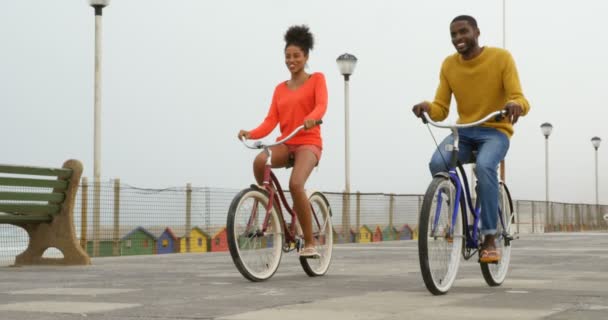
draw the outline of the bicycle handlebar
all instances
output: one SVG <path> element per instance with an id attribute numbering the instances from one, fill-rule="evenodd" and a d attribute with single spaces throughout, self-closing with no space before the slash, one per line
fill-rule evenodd
<path id="1" fill-rule="evenodd" d="M 444 124 L 433 121 L 430 117 L 427 112 L 423 112 L 423 120 L 428 123 L 436 127 L 441 128 L 447 128 L 451 129 L 460 128 L 467 128 L 477 126 L 489 120 L 494 117 L 496 121 L 499 121 L 502 117 L 506 116 L 506 110 L 499 110 L 501 111 L 496 111 L 489 114 L 485 117 L 477 121 L 470 123 L 463 124 L 451 123 Z"/>
<path id="2" fill-rule="evenodd" d="M 304 129 L 304 125 L 300 125 L 302 126 L 297 127 L 293 132 L 283 139 L 274 143 L 268 144 L 264 144 L 260 141 L 256 141 L 255 143 L 251 144 L 247 143 L 245 138 L 240 139 L 242 142 L 247 148 L 252 149 L 263 149 L 271 147 L 282 144 L 286 142 L 292 138 L 298 133 L 302 130 Z M 323 122 L 323 120 L 318 120 L 314 123 L 317 125 L 321 125 Z"/>

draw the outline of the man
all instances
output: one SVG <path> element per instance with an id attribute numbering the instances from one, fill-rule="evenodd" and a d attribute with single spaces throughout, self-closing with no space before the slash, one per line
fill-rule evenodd
<path id="1" fill-rule="evenodd" d="M 503 49 L 490 47 L 480 47 L 478 43 L 480 32 L 475 19 L 470 16 L 462 15 L 453 19 L 450 25 L 451 40 L 457 52 L 447 57 L 442 64 L 440 75 L 440 82 L 433 102 L 423 102 L 414 106 L 412 112 L 420 118 L 425 111 L 435 121 L 441 121 L 448 116 L 452 93 L 456 99 L 459 118 L 458 123 L 468 123 L 476 121 L 495 111 L 506 109 L 508 115 L 500 121 L 488 121 L 479 127 L 459 129 L 460 143 L 459 160 L 463 163 L 470 162 L 473 150 L 477 150 L 476 171 L 478 178 L 478 194 L 481 206 L 481 233 L 484 239 L 480 253 L 480 262 L 489 263 L 500 261 L 500 253 L 496 251 L 495 240 L 498 217 L 498 186 L 497 169 L 500 162 L 505 156 L 509 147 L 509 139 L 513 133 L 513 124 L 517 122 L 520 116 L 527 114 L 530 107 L 522 92 L 516 66 L 509 52 Z M 430 170 L 432 174 L 448 170 L 443 159 L 449 159 L 445 145 L 453 143 L 453 136 L 448 136 L 433 155 L 430 164 Z"/>

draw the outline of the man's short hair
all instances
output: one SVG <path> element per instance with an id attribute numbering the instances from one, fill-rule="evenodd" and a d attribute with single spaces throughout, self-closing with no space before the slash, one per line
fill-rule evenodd
<path id="1" fill-rule="evenodd" d="M 457 21 L 467 21 L 472 27 L 477 28 L 478 28 L 476 19 L 474 17 L 467 15 L 459 15 L 453 19 L 451 23 L 453 23 Z"/>

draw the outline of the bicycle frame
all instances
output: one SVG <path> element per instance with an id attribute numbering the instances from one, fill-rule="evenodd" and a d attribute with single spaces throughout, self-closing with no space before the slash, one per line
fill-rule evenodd
<path id="1" fill-rule="evenodd" d="M 458 126 L 440 125 L 430 120 L 425 113 L 425 120 L 438 127 L 451 129 L 454 138 L 454 142 L 450 149 L 451 155 L 447 173 L 439 173 L 438 175 L 449 177 L 456 187 L 456 195 L 452 212 L 451 226 L 449 232 L 450 235 L 454 234 L 454 227 L 456 224 L 457 214 L 460 207 L 463 206 L 463 228 L 465 228 L 465 247 L 471 250 L 478 250 L 480 241 L 479 227 L 481 209 L 478 200 L 473 207 L 473 203 L 467 177 L 463 168 L 458 161 L 459 141 Z M 435 229 L 439 222 L 439 218 L 441 210 L 441 193 L 438 194 L 437 205 L 433 222 L 432 234 L 435 234 Z M 494 112 L 478 122 L 468 125 L 462 127 L 477 125 L 496 115 Z M 505 224 L 502 213 L 499 206 L 499 219 L 504 231 Z M 473 216 L 473 224 L 471 228 L 468 223 L 469 211 Z M 462 182 L 455 168 L 458 168 L 462 177 Z M 465 194 L 464 206 L 460 203 L 463 199 L 463 190 Z M 464 258 L 469 258 L 475 253 L 474 251 Z"/>
<path id="2" fill-rule="evenodd" d="M 296 213 L 289 204 L 286 198 L 283 190 L 276 176 L 272 171 L 272 152 L 270 147 L 281 144 L 292 138 L 292 137 L 305 127 L 300 126 L 284 139 L 273 144 L 268 145 L 264 145 L 260 143 L 250 146 L 243 142 L 248 148 L 255 149 L 262 149 L 268 156 L 265 164 L 263 182 L 263 186 L 269 195 L 269 200 L 265 209 L 266 211 L 260 235 L 263 235 L 267 230 L 270 218 L 270 212 L 274 205 L 275 207 L 276 195 L 278 193 L 280 200 L 277 207 L 277 213 L 281 222 L 282 227 L 285 232 L 284 244 L 288 244 L 294 243 L 299 244 L 299 239 L 297 239 L 297 232 L 296 227 L 298 219 Z M 257 216 L 257 203 L 254 203 L 254 210 L 248 221 L 248 227 L 254 222 Z M 315 222 L 321 231 L 321 227 L 317 216 L 311 204 L 311 210 L 314 224 Z M 291 222 L 288 226 L 285 216 L 283 215 L 283 206 L 291 218 Z M 318 120 L 317 125 L 323 122 Z M 286 248 L 292 247 L 288 245 Z"/>

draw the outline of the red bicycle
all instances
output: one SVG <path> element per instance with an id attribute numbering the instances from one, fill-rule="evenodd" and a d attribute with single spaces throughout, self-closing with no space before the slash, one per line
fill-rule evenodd
<path id="1" fill-rule="evenodd" d="M 272 144 L 264 144 L 259 141 L 252 145 L 247 144 L 243 139 L 245 146 L 251 149 L 263 149 L 268 156 L 265 168 L 263 186 L 252 185 L 238 193 L 234 198 L 230 206 L 227 218 L 227 236 L 229 248 L 233 261 L 241 274 L 246 278 L 252 281 L 262 281 L 270 278 L 278 268 L 283 252 L 298 251 L 304 247 L 303 233 L 298 221 L 296 213 L 289 204 L 277 178 L 272 171 L 271 166 L 272 153 L 270 147 L 283 144 L 302 130 L 305 126 L 300 126 L 284 139 Z M 321 255 L 319 259 L 307 259 L 300 256 L 300 262 L 306 274 L 312 277 L 325 275 L 330 265 L 333 246 L 333 232 L 331 220 L 331 208 L 325 196 L 320 192 L 308 192 L 312 215 L 313 235 L 317 252 Z M 290 223 L 285 221 L 291 216 Z M 280 201 L 276 200 L 278 194 Z"/>

